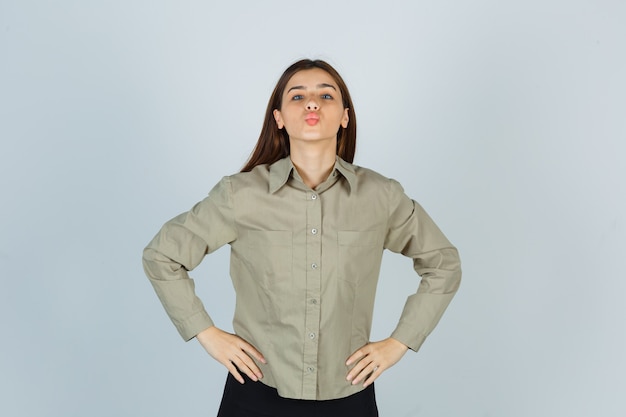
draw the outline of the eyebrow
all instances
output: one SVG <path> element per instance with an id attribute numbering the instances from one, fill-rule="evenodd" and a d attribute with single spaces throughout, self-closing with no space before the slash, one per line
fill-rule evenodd
<path id="1" fill-rule="evenodd" d="M 336 91 L 337 91 L 336 87 L 331 84 L 326 83 L 322 83 L 317 85 L 317 88 L 331 88 Z M 306 90 L 306 87 L 304 86 L 293 86 L 286 92 L 289 92 L 293 90 Z"/>

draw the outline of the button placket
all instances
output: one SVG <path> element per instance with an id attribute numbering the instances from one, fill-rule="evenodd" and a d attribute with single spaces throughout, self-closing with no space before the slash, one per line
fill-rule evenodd
<path id="1" fill-rule="evenodd" d="M 305 304 L 305 321 L 302 335 L 304 344 L 303 367 L 303 397 L 308 398 L 315 398 L 317 387 L 317 368 L 320 316 L 321 272 L 322 268 L 321 259 L 321 234 L 320 226 L 322 221 L 321 216 L 321 198 L 317 193 L 309 191 L 306 208 L 306 232 L 306 299 L 310 300 Z"/>

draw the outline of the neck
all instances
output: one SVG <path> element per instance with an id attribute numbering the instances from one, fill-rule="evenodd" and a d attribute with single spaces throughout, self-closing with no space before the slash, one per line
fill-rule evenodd
<path id="1" fill-rule="evenodd" d="M 336 140 L 326 146 L 311 146 L 314 144 L 303 144 L 291 142 L 290 147 L 290 157 L 299 174 L 306 185 L 313 189 L 328 178 L 334 166 L 336 159 Z"/>

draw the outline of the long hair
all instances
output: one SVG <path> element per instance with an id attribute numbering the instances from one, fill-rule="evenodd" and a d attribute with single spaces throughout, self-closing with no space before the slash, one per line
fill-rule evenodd
<path id="1" fill-rule="evenodd" d="M 347 128 L 339 127 L 337 134 L 337 155 L 347 162 L 353 163 L 356 146 L 356 118 L 353 104 L 347 86 L 337 71 L 330 65 L 322 60 L 304 59 L 296 62 L 286 69 L 277 83 L 269 100 L 263 124 L 259 138 L 251 155 L 241 172 L 248 172 L 258 165 L 265 164 L 271 164 L 289 155 L 290 151 L 289 137 L 285 129 L 279 129 L 273 115 L 273 110 L 282 108 L 282 97 L 287 84 L 293 75 L 300 71 L 318 68 L 327 72 L 336 82 L 341 93 L 344 108 L 348 109 L 349 122 Z"/>

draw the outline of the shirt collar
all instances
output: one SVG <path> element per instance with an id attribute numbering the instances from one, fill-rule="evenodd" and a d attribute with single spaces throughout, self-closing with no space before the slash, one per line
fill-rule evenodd
<path id="1" fill-rule="evenodd" d="M 270 193 L 274 193 L 284 186 L 287 182 L 292 174 L 292 172 L 295 168 L 289 156 L 288 156 L 272 164 L 269 168 L 270 172 L 269 177 L 269 189 Z M 356 190 L 356 179 L 355 166 L 345 161 L 338 156 L 337 156 L 333 171 L 334 172 L 338 172 L 346 179 L 350 189 L 349 191 Z"/>

